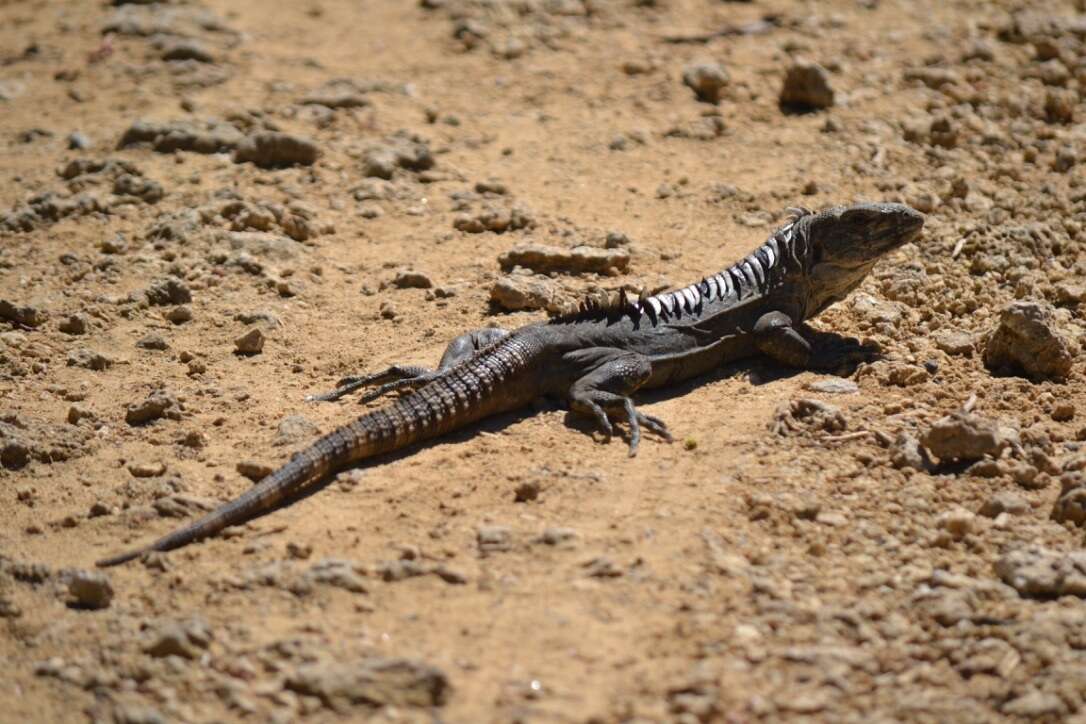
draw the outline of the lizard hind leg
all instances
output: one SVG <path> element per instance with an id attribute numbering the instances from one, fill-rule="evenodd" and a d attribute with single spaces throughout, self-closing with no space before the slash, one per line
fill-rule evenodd
<path id="1" fill-rule="evenodd" d="M 609 439 L 613 434 L 612 417 L 625 421 L 629 427 L 629 453 L 631 457 L 636 455 L 640 440 L 642 427 L 655 433 L 670 442 L 672 438 L 664 421 L 637 411 L 630 395 L 648 379 L 651 373 L 651 363 L 647 357 L 619 350 L 593 348 L 569 353 L 564 360 L 586 368 L 586 372 L 574 382 L 569 391 L 570 407 L 574 412 L 594 418 L 601 429 Z"/>
<path id="2" fill-rule="evenodd" d="M 447 347 L 436 370 L 413 365 L 393 365 L 379 372 L 345 377 L 338 381 L 335 389 L 328 392 L 306 396 L 306 401 L 333 401 L 364 387 L 376 387 L 359 398 L 362 403 L 370 402 L 392 391 L 413 390 L 435 379 L 441 372 L 476 354 L 479 350 L 508 335 L 508 331 L 497 328 L 481 328 L 461 335 L 453 339 Z"/>

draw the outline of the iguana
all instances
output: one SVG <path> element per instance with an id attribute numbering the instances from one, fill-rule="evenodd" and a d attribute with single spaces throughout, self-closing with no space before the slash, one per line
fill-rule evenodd
<path id="1" fill-rule="evenodd" d="M 612 417 L 629 426 L 629 454 L 636 454 L 643 427 L 670 441 L 665 423 L 636 409 L 631 395 L 639 389 L 662 387 L 702 374 L 725 363 L 760 353 L 789 366 L 806 367 L 813 349 L 796 328 L 854 290 L 882 256 L 919 236 L 925 219 L 906 205 L 883 203 L 832 208 L 818 213 L 796 208 L 791 219 L 749 255 L 725 270 L 684 288 L 634 300 L 622 294 L 612 304 L 583 303 L 579 311 L 509 331 L 488 327 L 459 336 L 449 345 L 436 370 L 396 365 L 380 373 L 342 379 L 339 389 L 314 399 L 334 399 L 361 387 L 378 385 L 365 399 L 396 390 L 408 392 L 384 408 L 370 411 L 318 439 L 241 496 L 190 524 L 146 546 L 99 561 L 99 567 L 127 562 L 146 552 L 175 549 L 251 519 L 295 497 L 336 470 L 460 428 L 491 415 L 525 406 L 542 395 L 565 399 L 574 412 L 592 417 L 607 436 L 612 435 Z"/>

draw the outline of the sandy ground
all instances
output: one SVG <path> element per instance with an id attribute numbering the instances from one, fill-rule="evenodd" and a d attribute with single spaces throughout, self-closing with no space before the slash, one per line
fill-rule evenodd
<path id="1" fill-rule="evenodd" d="M 1086 303 L 1086 196 L 1081 164 L 1086 116 L 1086 10 L 1081 2 L 546 0 L 71 2 L 0 2 L 0 630 L 0 721 L 264 721 L 633 722 L 1082 720 L 1086 713 L 1085 453 L 1082 304 Z M 355 400 L 306 403 L 342 376 L 401 363 L 433 365 L 451 337 L 478 326 L 518 327 L 586 291 L 680 286 L 730 264 L 787 219 L 787 206 L 818 208 L 857 200 L 901 200 L 928 214 L 923 238 L 882 262 L 863 288 L 816 323 L 878 351 L 827 376 L 753 360 L 637 401 L 677 434 L 673 445 L 648 436 L 635 459 L 556 403 L 540 404 L 341 474 L 320 493 L 207 542 L 95 574 L 94 560 L 162 534 L 248 488 L 250 479 L 362 410 Z M 625 250 L 630 267 L 616 275 L 503 273 L 498 256 L 523 243 Z M 780 105 L 785 73 L 810 61 L 833 99 L 809 110 Z M 515 282 L 536 290 L 516 313 L 491 300 L 494 287 Z M 290 134 L 289 155 L 245 154 L 263 132 Z M 265 340 L 259 354 L 236 354 L 236 340 L 256 328 Z M 705 77 L 718 97 L 698 99 L 683 74 Z"/>

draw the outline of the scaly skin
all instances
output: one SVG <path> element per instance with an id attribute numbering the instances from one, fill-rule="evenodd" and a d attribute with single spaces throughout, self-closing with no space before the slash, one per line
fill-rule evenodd
<path id="1" fill-rule="evenodd" d="M 365 385 L 381 384 L 368 398 L 393 390 L 413 390 L 386 407 L 368 413 L 320 438 L 243 495 L 196 521 L 141 548 L 98 561 L 100 567 L 128 562 L 147 552 L 173 550 L 270 511 L 340 469 L 462 427 L 488 416 L 522 407 L 543 394 L 567 400 L 574 411 L 594 418 L 609 437 L 612 431 L 611 418 L 623 419 L 629 426 L 630 454 L 636 454 L 642 426 L 670 440 L 665 423 L 636 411 L 630 394 L 640 388 L 672 384 L 732 361 L 761 352 L 785 364 L 802 367 L 810 363 L 811 348 L 795 328 L 845 296 L 860 283 L 880 257 L 919 236 L 924 219 L 912 209 L 898 204 L 866 204 L 832 209 L 816 214 L 803 210 L 749 256 L 729 268 L 684 289 L 630 302 L 623 296 L 615 305 L 584 308 L 581 313 L 523 327 L 510 333 L 495 329 L 476 330 L 452 341 L 436 372 L 414 367 L 393 367 L 375 375 L 347 378 L 336 391 L 312 399 L 331 400 Z"/>

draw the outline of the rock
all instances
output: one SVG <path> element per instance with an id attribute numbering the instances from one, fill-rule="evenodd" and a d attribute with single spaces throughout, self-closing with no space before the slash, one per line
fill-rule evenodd
<path id="1" fill-rule="evenodd" d="M 574 542 L 578 538 L 578 534 L 574 529 L 559 527 L 548 527 L 543 532 L 540 538 L 541 542 L 547 545 L 555 546 Z"/>
<path id="2" fill-rule="evenodd" d="M 884 324 L 895 325 L 900 322 L 904 314 L 905 306 L 898 302 L 882 300 L 865 293 L 858 293 L 852 296 L 851 309 L 864 320 L 867 324 L 872 325 Z"/>
<path id="3" fill-rule="evenodd" d="M 482 233 L 488 231 L 499 234 L 510 231 L 533 227 L 535 223 L 534 218 L 529 211 L 517 205 L 507 206 L 496 206 L 488 205 L 474 214 L 458 214 L 453 221 L 454 228 L 467 233 Z"/>
<path id="4" fill-rule="evenodd" d="M 24 327 L 38 327 L 48 319 L 48 314 L 38 308 L 28 305 L 19 306 L 5 299 L 0 299 L 0 320 L 8 321 Z"/>
<path id="5" fill-rule="evenodd" d="M 67 145 L 69 150 L 86 150 L 91 148 L 93 144 L 90 138 L 83 133 L 78 131 L 74 131 L 67 136 Z"/>
<path id="6" fill-rule="evenodd" d="M 953 510 L 947 511 L 939 515 L 936 521 L 936 526 L 940 529 L 946 531 L 953 540 L 960 540 L 973 532 L 975 524 L 975 514 L 962 508 L 958 508 Z"/>
<path id="7" fill-rule="evenodd" d="M 175 494 L 155 499 L 152 504 L 154 511 L 162 517 L 175 518 L 185 518 L 204 513 L 218 506 L 213 501 L 180 494 Z"/>
<path id="8" fill-rule="evenodd" d="M 479 527 L 477 531 L 477 541 L 480 551 L 484 553 L 488 553 L 504 551 L 511 549 L 512 545 L 512 535 L 510 530 L 504 527 L 491 525 L 485 525 Z"/>
<path id="9" fill-rule="evenodd" d="M 86 333 L 89 327 L 89 318 L 83 314 L 77 313 L 69 316 L 58 324 L 58 328 L 61 332 L 72 335 L 82 335 Z"/>
<path id="10" fill-rule="evenodd" d="M 155 391 L 150 394 L 146 400 L 128 405 L 125 420 L 130 425 L 140 425 L 164 417 L 171 419 L 180 419 L 182 408 L 177 399 L 168 393 L 161 391 Z"/>
<path id="11" fill-rule="evenodd" d="M 918 81 L 932 89 L 938 89 L 947 85 L 960 85 L 962 81 L 958 73 L 952 69 L 935 66 L 926 66 L 915 68 L 909 68 L 904 71 L 903 76 L 906 81 Z"/>
<path id="12" fill-rule="evenodd" d="M 830 377 L 821 379 L 810 381 L 804 385 L 804 389 L 814 392 L 826 394 L 854 394 L 859 392 L 859 388 L 857 384 L 851 380 L 839 377 Z"/>
<path id="13" fill-rule="evenodd" d="M 769 426 L 770 431 L 778 435 L 784 436 L 813 433 L 819 431 L 830 433 L 841 433 L 847 428 L 847 422 L 839 407 L 813 399 L 801 398 L 780 405 L 775 411 Z"/>
<path id="14" fill-rule="evenodd" d="M 80 367 L 95 371 L 99 371 L 107 369 L 112 366 L 114 361 L 101 353 L 82 347 L 70 351 L 67 355 L 67 365 L 70 366 Z"/>
<path id="15" fill-rule="evenodd" d="M 410 288 L 429 289 L 433 287 L 433 283 L 429 276 L 421 272 L 413 270 L 402 270 L 397 272 L 392 281 L 394 287 L 403 289 Z"/>
<path id="16" fill-rule="evenodd" d="M 175 121 L 164 123 L 156 123 L 139 120 L 135 122 L 125 132 L 118 143 L 118 148 L 125 148 L 136 145 L 148 145 L 154 150 L 161 153 L 172 153 L 179 150 L 207 154 L 231 151 L 245 138 L 236 126 L 216 120 L 211 120 L 203 122 Z"/>
<path id="17" fill-rule="evenodd" d="M 274 446 L 292 445 L 300 443 L 319 432 L 319 427 L 301 415 L 292 415 L 285 418 L 279 423 L 276 436 L 273 442 Z"/>
<path id="18" fill-rule="evenodd" d="M 682 80 L 684 84 L 693 90 L 698 99 L 704 102 L 715 104 L 719 101 L 722 89 L 728 85 L 730 78 L 723 66 L 718 63 L 704 62 L 690 65 L 683 69 Z"/>
<path id="19" fill-rule="evenodd" d="M 289 541 L 286 545 L 286 551 L 288 558 L 296 560 L 306 560 L 311 557 L 313 550 L 312 545 L 308 544 L 300 543 L 293 541 Z"/>
<path id="20" fill-rule="evenodd" d="M 259 354 L 262 352 L 265 341 L 265 334 L 257 327 L 253 327 L 234 341 L 236 354 L 249 356 Z"/>
<path id="21" fill-rule="evenodd" d="M 1080 527 L 1086 525 L 1086 487 L 1074 487 L 1063 492 L 1054 504 L 1051 516 L 1057 522 L 1069 522 Z"/>
<path id="22" fill-rule="evenodd" d="M 913 435 L 904 431 L 899 433 L 890 448 L 891 462 L 898 469 L 910 469 L 920 471 L 927 471 L 934 467 L 925 450 L 920 445 L 920 441 Z"/>
<path id="23" fill-rule="evenodd" d="M 190 306 L 185 305 L 181 305 L 171 309 L 166 313 L 165 318 L 173 324 L 182 324 L 191 320 L 193 316 Z"/>
<path id="24" fill-rule="evenodd" d="M 127 469 L 132 476 L 138 478 L 145 478 L 158 477 L 162 475 L 166 472 L 166 464 L 160 461 L 153 462 L 132 462 L 127 465 Z"/>
<path id="25" fill-rule="evenodd" d="M 924 602 L 923 609 L 940 625 L 949 627 L 954 626 L 964 621 L 969 621 L 973 618 L 974 612 L 973 598 L 964 591 L 942 589 L 936 595 Z"/>
<path id="26" fill-rule="evenodd" d="M 1054 286 L 1056 300 L 1058 304 L 1070 306 L 1078 305 L 1086 300 L 1086 284 L 1070 282 L 1060 282 Z"/>
<path id="27" fill-rule="evenodd" d="M 159 625 L 152 630 L 143 650 L 152 657 L 178 656 L 187 659 L 197 659 L 212 641 L 212 633 L 207 623 L 201 618 L 195 617 L 184 621 L 170 621 Z"/>
<path id="28" fill-rule="evenodd" d="M 5 469 L 17 470 L 22 468 L 31 460 L 31 450 L 25 443 L 17 439 L 7 439 L 0 441 L 0 463 Z"/>
<path id="29" fill-rule="evenodd" d="M 71 597 L 68 604 L 74 608 L 80 608 L 96 610 L 108 607 L 113 598 L 114 592 L 108 577 L 103 573 L 96 571 L 75 570 L 71 573 L 68 582 L 68 591 Z"/>
<path id="30" fill-rule="evenodd" d="M 1032 510 L 1028 502 L 1016 494 L 1009 492 L 1002 492 L 994 495 L 985 502 L 978 511 L 980 515 L 991 518 L 995 518 L 1004 513 L 1011 515 L 1023 515 Z"/>
<path id="31" fill-rule="evenodd" d="M 428 573 L 428 569 L 419 562 L 414 560 L 395 560 L 382 562 L 379 566 L 377 571 L 383 581 L 388 582 L 394 582 L 401 581 L 416 577 L 422 576 Z"/>
<path id="32" fill-rule="evenodd" d="M 509 194 L 509 187 L 503 182 L 496 179 L 488 179 L 476 182 L 474 188 L 477 193 L 486 195 L 487 194 L 499 196 L 505 196 Z"/>
<path id="33" fill-rule="evenodd" d="M 374 657 L 347 661 L 335 661 L 303 665 L 285 677 L 284 688 L 299 694 L 317 697 L 327 707 L 341 712 L 349 705 L 359 705 L 372 708 L 387 707 L 429 707 L 444 706 L 451 692 L 451 686 L 446 675 L 436 667 L 404 659 L 387 659 Z"/>
<path id="34" fill-rule="evenodd" d="M 269 465 L 254 461 L 246 460 L 237 462 L 236 468 L 237 472 L 255 483 L 260 481 L 267 476 L 274 472 L 274 468 Z"/>
<path id="35" fill-rule="evenodd" d="M 92 411 L 81 405 L 72 405 L 69 409 L 66 420 L 71 424 L 77 424 L 84 419 L 96 420 L 96 416 Z"/>
<path id="36" fill-rule="evenodd" d="M 234 161 L 238 163 L 249 162 L 264 168 L 276 168 L 297 165 L 311 165 L 317 160 L 319 153 L 317 146 L 311 140 L 285 133 L 268 131 L 257 133 L 247 137 L 237 145 L 234 155 Z"/>
<path id="37" fill-rule="evenodd" d="M 152 204 L 156 203 L 164 197 L 165 191 L 159 183 L 139 175 L 131 174 L 124 174 L 115 178 L 112 192 L 118 196 L 129 196 L 141 199 L 144 203 Z"/>
<path id="38" fill-rule="evenodd" d="M 622 576 L 624 572 L 621 566 L 606 556 L 600 556 L 582 563 L 586 576 L 592 578 L 617 578 Z"/>
<path id="39" fill-rule="evenodd" d="M 346 88 L 326 88 L 316 90 L 303 97 L 300 102 L 304 105 L 315 105 L 333 109 L 366 107 L 372 105 L 371 101 L 359 92 Z"/>
<path id="40" fill-rule="evenodd" d="M 392 178 L 398 166 L 397 156 L 394 150 L 384 147 L 375 147 L 368 150 L 363 157 L 362 172 L 363 176 L 378 178 L 387 180 Z"/>
<path id="41" fill-rule="evenodd" d="M 1003 704 L 1001 710 L 1003 714 L 1014 717 L 1021 717 L 1029 719 L 1045 718 L 1047 720 L 1060 720 L 1067 712 L 1067 707 L 1063 700 L 1055 694 L 1044 692 L 1031 688 L 1028 692 Z"/>
<path id="42" fill-rule="evenodd" d="M 168 343 L 159 334 L 150 333 L 137 341 L 135 346 L 145 349 L 157 350 L 161 351 L 169 348 Z"/>
<path id="43" fill-rule="evenodd" d="M 607 233 L 605 240 L 605 247 L 609 249 L 624 247 L 628 247 L 631 243 L 629 238 L 625 233 L 618 231 L 611 231 Z"/>
<path id="44" fill-rule="evenodd" d="M 552 280 L 545 276 L 535 275 L 512 274 L 499 277 L 491 288 L 490 297 L 492 303 L 506 311 L 538 310 L 543 309 L 552 312 L 558 312 L 561 307 L 561 288 Z"/>
<path id="45" fill-rule="evenodd" d="M 501 255 L 498 260 L 503 271 L 509 271 L 518 266 L 540 273 L 557 272 L 578 273 L 593 273 L 614 276 L 628 271 L 630 257 L 629 252 L 620 248 L 603 249 L 595 247 L 579 246 L 568 249 L 538 244 L 528 244 L 517 246 Z"/>
<path id="46" fill-rule="evenodd" d="M 172 277 L 168 277 L 153 281 L 149 287 L 144 292 L 149 304 L 161 306 L 186 304 L 192 301 L 191 291 L 183 281 Z"/>
<path id="47" fill-rule="evenodd" d="M 1046 92 L 1044 107 L 1045 119 L 1051 124 L 1072 124 L 1075 120 L 1075 111 L 1077 104 L 1077 96 L 1074 91 L 1057 88 L 1049 88 Z"/>
<path id="48" fill-rule="evenodd" d="M 1051 412 L 1051 416 L 1054 421 L 1061 422 L 1067 422 L 1072 420 L 1075 416 L 1076 409 L 1073 403 L 1066 401 L 1062 401 L 1054 404 Z"/>
<path id="49" fill-rule="evenodd" d="M 1074 359 L 1071 342 L 1057 329 L 1054 313 L 1050 305 L 1044 303 L 1019 301 L 1010 304 L 1002 311 L 998 327 L 986 338 L 983 359 L 986 367 L 995 372 L 1020 372 L 1032 378 L 1050 378 L 1058 381 L 1066 379 L 1070 373 Z"/>
<path id="50" fill-rule="evenodd" d="M 1071 595 L 1086 599 L 1086 551 L 1081 550 L 1063 553 L 1036 546 L 1031 546 L 1005 554 L 995 563 L 995 571 L 1003 581 L 1014 588 L 1022 597 L 1041 598 L 1050 598 L 1066 595 Z"/>
<path id="51" fill-rule="evenodd" d="M 950 149 L 956 147 L 958 143 L 958 127 L 948 117 L 942 116 L 938 116 L 932 120 L 928 130 L 928 141 L 932 145 Z"/>
<path id="52" fill-rule="evenodd" d="M 364 176 L 386 179 L 391 179 L 397 168 L 414 172 L 426 171 L 434 167 L 435 161 L 426 141 L 418 136 L 401 131 L 366 150 L 362 160 L 362 171 Z"/>
<path id="53" fill-rule="evenodd" d="M 305 575 L 311 582 L 334 586 L 353 593 L 364 593 L 368 592 L 362 573 L 358 566 L 352 562 L 334 559 L 325 559 L 318 561 Z"/>
<path id="54" fill-rule="evenodd" d="M 938 350 L 939 349 L 949 355 L 967 356 L 972 355 L 976 341 L 974 337 L 968 333 L 955 330 L 942 330 L 932 335 L 932 340 Z"/>
<path id="55" fill-rule="evenodd" d="M 954 460 L 965 461 L 976 461 L 988 456 L 997 459 L 1003 450 L 1018 443 L 1017 433 L 990 420 L 968 413 L 956 412 L 934 422 L 921 438 L 921 442 L 928 451 L 943 462 Z"/>
<path id="56" fill-rule="evenodd" d="M 525 481 L 518 485 L 514 492 L 514 502 L 522 503 L 536 500 L 541 492 L 541 488 L 538 482 L 534 481 Z"/>
<path id="57" fill-rule="evenodd" d="M 808 111 L 829 108 L 835 104 L 835 93 L 830 83 L 827 70 L 814 63 L 800 61 L 792 65 L 786 72 L 779 100 L 782 108 L 800 111 Z"/>
<path id="58" fill-rule="evenodd" d="M 169 38 L 160 44 L 161 58 L 167 61 L 182 61 L 189 60 L 201 63 L 213 63 L 215 59 L 203 44 L 196 40 L 185 38 Z"/>

